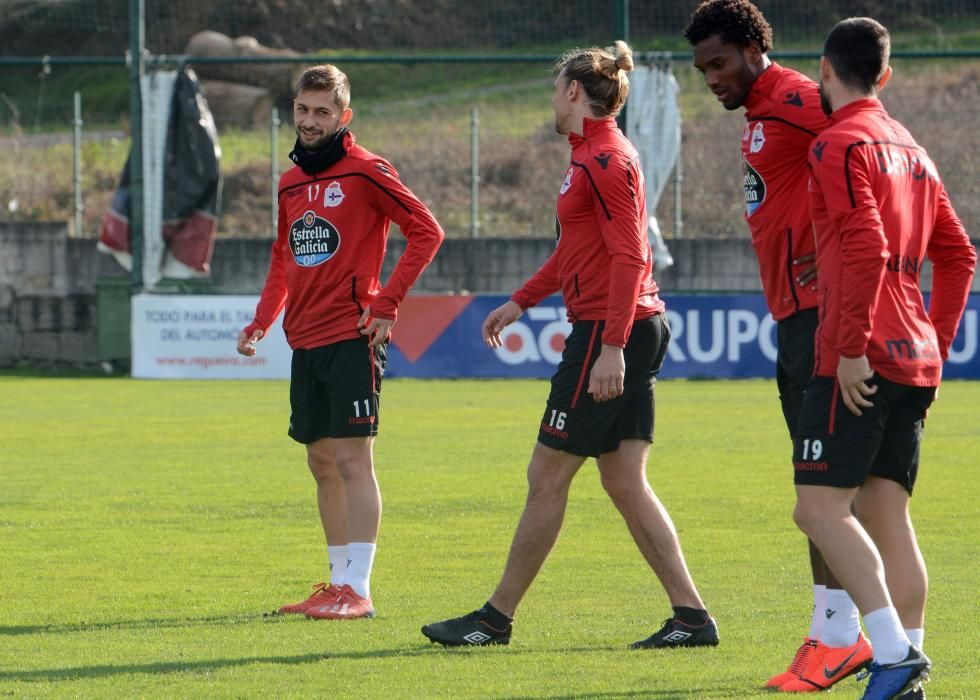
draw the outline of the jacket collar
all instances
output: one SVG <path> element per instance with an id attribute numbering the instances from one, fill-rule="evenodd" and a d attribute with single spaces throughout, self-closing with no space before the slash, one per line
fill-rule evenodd
<path id="1" fill-rule="evenodd" d="M 569 132 L 568 139 L 569 143 L 575 148 L 600 135 L 618 129 L 615 117 L 612 116 L 598 119 L 585 118 L 583 121 L 583 127 L 584 135 L 580 135 L 573 132 Z"/>
<path id="2" fill-rule="evenodd" d="M 862 111 L 884 111 L 884 106 L 876 97 L 867 97 L 850 103 L 833 112 L 832 116 L 832 120 L 837 123 L 849 118 Z"/>
<path id="3" fill-rule="evenodd" d="M 785 71 L 785 69 L 774 61 L 770 61 L 769 67 L 761 74 L 757 78 L 750 89 L 743 106 L 749 112 L 758 107 L 768 99 L 780 78 Z"/>

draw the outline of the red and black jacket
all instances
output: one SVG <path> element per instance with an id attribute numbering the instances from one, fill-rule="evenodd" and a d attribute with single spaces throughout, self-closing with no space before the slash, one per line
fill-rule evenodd
<path id="1" fill-rule="evenodd" d="M 523 308 L 534 306 L 547 296 L 561 290 L 570 320 L 605 320 L 602 343 L 625 347 L 634 321 L 661 313 L 665 308 L 652 275 L 652 253 L 648 244 L 644 178 L 636 151 L 611 118 L 584 120 L 584 135 L 569 134 L 573 154 L 557 200 L 557 248 L 542 267 L 511 298 Z"/>
<path id="2" fill-rule="evenodd" d="M 852 358 L 866 355 L 873 370 L 892 382 L 916 386 L 937 386 L 967 300 L 976 261 L 976 252 L 954 211 L 934 164 L 903 126 L 891 118 L 877 99 L 869 98 L 850 103 L 834 113 L 834 125 L 815 140 L 810 151 L 812 213 L 817 235 L 820 306 L 820 319 L 816 341 L 816 374 L 835 377 L 840 356 Z M 932 297 L 928 314 L 924 306 L 918 276 L 927 257 L 933 265 Z"/>
<path id="3" fill-rule="evenodd" d="M 256 329 L 267 330 L 285 306 L 283 327 L 291 349 L 309 349 L 361 336 L 356 324 L 367 305 L 377 318 L 396 319 L 398 304 L 433 258 L 445 235 L 425 205 L 401 182 L 395 169 L 385 160 L 356 145 L 352 132 L 345 135 L 346 156 L 325 170 L 312 176 L 295 166 L 280 176 L 278 234 L 274 243 L 268 275 L 252 322 L 244 331 L 250 335 Z M 380 276 L 391 221 L 396 223 L 409 241 L 387 284 L 381 288 Z"/>
<path id="4" fill-rule="evenodd" d="M 778 321 L 817 305 L 816 293 L 811 286 L 801 287 L 795 278 L 805 268 L 792 262 L 815 251 L 807 188 L 809 174 L 807 163 L 808 148 L 813 138 L 831 123 L 820 106 L 817 84 L 794 70 L 772 63 L 755 81 L 746 100 L 745 127 L 741 144 L 745 199 L 745 218 L 750 230 L 758 261 L 764 294 L 772 317 Z"/>

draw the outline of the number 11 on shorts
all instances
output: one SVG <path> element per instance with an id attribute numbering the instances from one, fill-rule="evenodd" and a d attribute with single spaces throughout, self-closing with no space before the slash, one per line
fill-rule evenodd
<path id="1" fill-rule="evenodd" d="M 353 402 L 355 417 L 361 417 L 360 406 L 362 402 L 364 406 L 364 416 L 370 416 L 370 399 L 364 399 L 363 401 L 359 400 Z"/>

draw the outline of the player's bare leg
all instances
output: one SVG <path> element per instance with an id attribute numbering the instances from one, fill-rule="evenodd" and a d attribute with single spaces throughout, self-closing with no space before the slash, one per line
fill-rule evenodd
<path id="1" fill-rule="evenodd" d="M 562 525 L 570 484 L 585 458 L 554 449 L 537 442 L 527 472 L 529 487 L 526 504 L 514 536 L 501 582 L 485 606 L 466 615 L 425 625 L 421 632 L 431 641 L 447 646 L 506 644 L 510 641 L 513 615 L 556 542 Z"/>
<path id="2" fill-rule="evenodd" d="M 662 628 L 646 639 L 635 643 L 631 646 L 638 649 L 663 647 L 716 645 L 718 641 L 717 626 L 707 613 L 688 570 L 673 523 L 668 513 L 651 488 L 646 477 L 646 466 L 650 444 L 644 440 L 623 440 L 617 450 L 600 455 L 598 462 L 602 485 L 622 516 L 639 549 L 665 589 L 674 613 L 664 624 Z"/>
<path id="3" fill-rule="evenodd" d="M 884 568 L 879 554 L 872 541 L 850 509 L 858 490 L 819 486 L 796 485 L 797 503 L 794 512 L 794 518 L 798 526 L 819 548 L 828 564 L 848 591 L 863 614 L 891 605 L 891 601 L 884 584 Z"/>
<path id="4" fill-rule="evenodd" d="M 625 440 L 616 451 L 601 455 L 597 460 L 603 486 L 624 519 L 641 552 L 663 585 L 672 606 L 682 606 L 704 610 L 704 604 L 689 573 L 672 520 L 648 483 L 646 476 L 646 465 L 650 444 L 642 440 Z"/>
<path id="5" fill-rule="evenodd" d="M 901 485 L 893 481 L 870 476 L 860 490 L 856 498 L 857 517 L 876 545 L 884 564 L 885 577 L 889 593 L 905 629 L 923 629 L 928 586 L 927 571 L 908 512 L 909 494 Z"/>
<path id="6" fill-rule="evenodd" d="M 306 445 L 308 466 L 315 480 L 318 510 L 327 545 L 329 549 L 330 581 L 314 584 L 312 594 L 306 600 L 282 606 L 279 611 L 284 614 L 303 614 L 311 609 L 333 604 L 338 597 L 347 565 L 347 504 L 344 484 L 337 466 L 331 438 L 323 438 Z"/>
<path id="7" fill-rule="evenodd" d="M 334 604 L 311 609 L 305 614 L 309 617 L 335 619 L 348 619 L 374 616 L 374 610 L 370 589 L 370 576 L 373 563 L 381 516 L 381 497 L 373 466 L 373 437 L 357 438 L 336 438 L 331 441 L 337 469 L 341 478 L 346 499 L 347 516 L 346 529 L 348 540 L 347 550 L 349 563 L 340 596 Z"/>
<path id="8" fill-rule="evenodd" d="M 347 502 L 344 484 L 334 456 L 333 441 L 329 438 L 324 438 L 306 446 L 307 450 L 308 465 L 316 483 L 318 509 L 326 541 L 329 545 L 342 546 L 348 543 L 347 528 Z"/>
<path id="9" fill-rule="evenodd" d="M 556 450 L 536 443 L 527 472 L 529 489 L 525 507 L 515 533 L 501 581 L 489 601 L 495 608 L 510 617 L 514 616 L 517 608 L 556 542 L 562 525 L 571 481 L 584 461 L 583 457 Z"/>

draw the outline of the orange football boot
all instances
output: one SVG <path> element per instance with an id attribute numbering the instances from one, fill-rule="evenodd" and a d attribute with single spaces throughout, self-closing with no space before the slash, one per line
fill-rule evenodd
<path id="1" fill-rule="evenodd" d="M 780 692 L 814 692 L 827 689 L 839 681 L 862 670 L 870 664 L 872 659 L 872 650 L 869 640 L 860 632 L 858 638 L 854 645 L 847 647 L 829 647 L 819 643 L 819 652 L 809 658 L 806 669 L 797 678 L 789 681 L 780 687 Z"/>
<path id="2" fill-rule="evenodd" d="M 786 671 L 775 675 L 769 679 L 765 685 L 766 688 L 779 688 L 784 684 L 791 680 L 798 679 L 800 675 L 807 667 L 808 660 L 816 650 L 819 643 L 817 640 L 806 637 L 801 645 L 797 650 L 793 659 Z"/>
<path id="3" fill-rule="evenodd" d="M 332 584 L 328 585 L 323 581 L 314 585 L 312 595 L 304 601 L 292 604 L 288 604 L 281 607 L 278 612 L 281 614 L 302 614 L 312 607 L 331 604 L 339 597 L 341 589 L 337 586 Z"/>
<path id="4" fill-rule="evenodd" d="M 351 586 L 346 584 L 340 588 L 340 594 L 337 599 L 329 603 L 308 608 L 305 614 L 308 618 L 323 619 L 332 619 L 339 620 L 346 619 L 369 618 L 374 617 L 374 608 L 370 598 L 363 598 L 356 593 Z"/>

